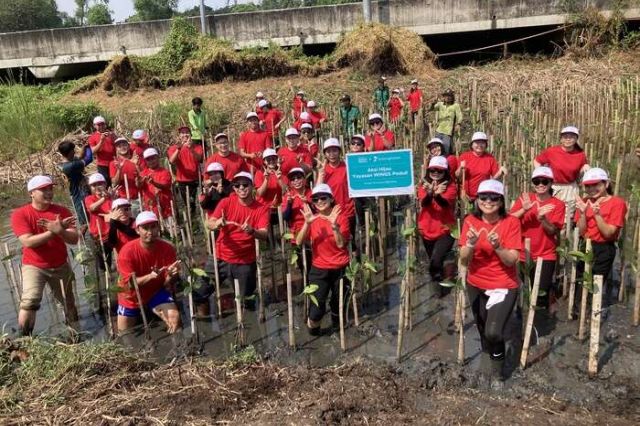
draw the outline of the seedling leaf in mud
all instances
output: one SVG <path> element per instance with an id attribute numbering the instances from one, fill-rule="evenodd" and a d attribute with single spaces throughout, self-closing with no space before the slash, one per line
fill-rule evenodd
<path id="1" fill-rule="evenodd" d="M 292 251 L 291 253 L 290 260 L 290 265 L 296 265 L 299 257 L 298 253 L 296 251 Z"/>
<path id="2" fill-rule="evenodd" d="M 315 295 L 315 293 L 318 289 L 320 287 L 316 284 L 308 284 L 303 290 L 301 294 L 301 295 L 306 296 L 308 297 L 315 306 L 319 307 L 319 303 Z"/>
<path id="3" fill-rule="evenodd" d="M 416 227 L 414 225 L 413 227 L 403 228 L 402 233 L 403 236 L 408 239 L 409 237 L 414 236 L 416 231 Z"/>

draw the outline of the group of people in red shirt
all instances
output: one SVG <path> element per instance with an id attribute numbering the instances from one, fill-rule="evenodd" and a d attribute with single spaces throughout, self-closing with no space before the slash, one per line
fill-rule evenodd
<path id="1" fill-rule="evenodd" d="M 172 333 L 181 327 L 180 316 L 171 292 L 182 271 L 174 246 L 160 238 L 160 223 L 176 216 L 172 187 L 174 180 L 186 207 L 195 212 L 196 197 L 205 214 L 207 228 L 213 232 L 220 280 L 238 280 L 246 308 L 252 309 L 256 282 L 256 241 L 269 240 L 272 226 L 278 223 L 279 208 L 293 236 L 291 242 L 299 251 L 310 241 L 308 280 L 319 286 L 315 294 L 318 304 L 310 304 L 307 327 L 312 335 L 318 335 L 329 298 L 332 323 L 337 326 L 339 314 L 338 284 L 342 281 L 347 296 L 350 284 L 344 273 L 349 263 L 359 204 L 349 196 L 346 165 L 343 159 L 345 149 L 352 153 L 394 149 L 395 137 L 377 113 L 369 115 L 370 134 L 354 134 L 345 145 L 331 137 L 321 144 L 312 136 L 317 124 L 304 118 L 303 113 L 314 114 L 314 107 L 298 93 L 291 109 L 300 125 L 284 131 L 285 142 L 276 152 L 273 137 L 283 120 L 273 116 L 271 131 L 260 124 L 266 119 L 253 110 L 246 115 L 247 128 L 237 139 L 238 153 L 231 151 L 229 137 L 221 132 L 212 139 L 216 151 L 205 160 L 201 145 L 192 143 L 189 127 L 179 127 L 176 141 L 165 153 L 176 174 L 160 166 L 160 151 L 149 145 L 146 132 L 136 132 L 132 141 L 114 136 L 101 116 L 93 120 L 96 130 L 89 139 L 99 170 L 88 178 L 92 193 L 84 200 L 91 235 L 104 247 L 104 253 L 115 249 L 122 291 L 118 295 L 118 329 L 123 332 L 134 325 L 142 305 L 156 312 Z M 594 255 L 593 273 L 609 277 L 616 251 L 615 243 L 624 224 L 626 205 L 623 199 L 611 195 L 611 183 L 605 170 L 589 167 L 579 143 L 579 129 L 569 126 L 561 131 L 560 144 L 543 151 L 535 160 L 531 191 L 518 197 L 509 210 L 502 181 L 508 171 L 487 151 L 488 137 L 482 132 L 473 133 L 469 150 L 456 157 L 445 152 L 442 141 L 434 137 L 426 146 L 429 154 L 417 191 L 419 206 L 417 225 L 430 261 L 429 272 L 435 283 L 447 278 L 442 264 L 456 242 L 450 231 L 456 224 L 457 198 L 472 203 L 472 212 L 463 219 L 459 240 L 461 264 L 467 267 L 467 291 L 484 348 L 494 360 L 503 359 L 519 287 L 517 264 L 524 261 L 523 240 L 530 239 L 530 260 L 543 259 L 541 289 L 550 296 L 560 231 L 573 220 L 583 237 L 592 240 Z M 12 226 L 23 247 L 24 290 L 20 306 L 19 324 L 24 334 L 32 331 L 45 283 L 50 285 L 56 297 L 65 302 L 70 320 L 77 319 L 72 289 L 73 275 L 67 259 L 65 244 L 77 244 L 79 234 L 70 211 L 53 203 L 52 180 L 45 176 L 34 176 L 27 185 L 32 201 L 12 214 Z M 581 174 L 586 197 L 579 197 L 578 182 Z M 212 292 L 203 292 L 196 300 L 204 304 Z M 270 108 L 257 93 L 257 108 Z M 204 267 L 213 276 L 213 258 Z M 110 256 L 100 259 L 108 269 Z"/>

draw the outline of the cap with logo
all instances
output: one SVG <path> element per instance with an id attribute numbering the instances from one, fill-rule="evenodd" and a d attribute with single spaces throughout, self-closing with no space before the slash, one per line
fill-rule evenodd
<path id="1" fill-rule="evenodd" d="M 221 138 L 225 138 L 229 139 L 228 138 L 227 134 L 223 133 L 219 133 L 214 136 L 214 141 L 216 141 Z"/>
<path id="2" fill-rule="evenodd" d="M 253 183 L 253 178 L 250 173 L 246 172 L 240 172 L 236 174 L 235 174 L 233 178 L 233 181 L 236 181 L 242 179 L 246 179 Z"/>
<path id="3" fill-rule="evenodd" d="M 545 178 L 552 180 L 554 179 L 554 176 L 552 171 L 551 168 L 544 166 L 539 166 L 534 169 L 532 173 L 532 179 L 540 177 Z"/>
<path id="4" fill-rule="evenodd" d="M 427 147 L 428 147 L 435 144 L 439 144 L 442 146 L 444 145 L 443 141 L 439 138 L 435 137 L 428 142 Z"/>
<path id="5" fill-rule="evenodd" d="M 448 167 L 449 168 L 447 159 L 443 156 L 436 156 L 431 158 L 429 162 L 428 169 L 433 169 L 448 170 Z"/>
<path id="6" fill-rule="evenodd" d="M 488 138 L 485 132 L 478 131 L 473 133 L 471 140 L 472 142 L 477 141 L 488 141 Z"/>
<path id="7" fill-rule="evenodd" d="M 267 106 L 268 102 L 267 100 L 263 99 L 258 102 L 258 107 L 263 108 L 266 106 Z"/>
<path id="8" fill-rule="evenodd" d="M 224 169 L 223 165 L 217 162 L 212 162 L 207 166 L 206 171 L 208 173 L 216 172 L 220 172 L 224 173 Z"/>
<path id="9" fill-rule="evenodd" d="M 154 148 L 148 148 L 143 151 L 143 158 L 146 159 L 154 156 L 158 156 L 159 155 L 158 151 Z"/>
<path id="10" fill-rule="evenodd" d="M 584 185 L 590 185 L 598 183 L 604 181 L 608 181 L 609 179 L 608 175 L 606 171 L 600 168 L 594 167 L 586 171 L 583 176 L 582 183 Z"/>
<path id="11" fill-rule="evenodd" d="M 493 179 L 489 179 L 484 181 L 480 183 L 477 193 L 479 194 L 484 193 L 492 193 L 504 196 L 504 187 L 503 183 L 497 180 Z"/>
<path id="12" fill-rule="evenodd" d="M 323 150 L 325 150 L 331 147 L 336 147 L 340 149 L 342 148 L 342 146 L 339 140 L 335 138 L 330 138 L 326 140 L 325 139 L 323 146 Z"/>
<path id="13" fill-rule="evenodd" d="M 132 138 L 136 140 L 145 140 L 147 137 L 145 130 L 139 129 L 137 130 L 135 130 L 132 135 Z"/>
<path id="14" fill-rule="evenodd" d="M 333 194 L 331 188 L 326 184 L 322 183 L 315 186 L 312 190 L 312 195 L 323 194 L 327 194 L 331 196 L 333 196 Z"/>
<path id="15" fill-rule="evenodd" d="M 304 123 L 301 125 L 301 129 L 311 129 L 311 130 L 313 129 L 313 125 L 310 123 Z"/>
<path id="16" fill-rule="evenodd" d="M 317 105 L 315 101 L 311 100 L 307 102 L 307 107 L 310 108 L 315 108 Z"/>

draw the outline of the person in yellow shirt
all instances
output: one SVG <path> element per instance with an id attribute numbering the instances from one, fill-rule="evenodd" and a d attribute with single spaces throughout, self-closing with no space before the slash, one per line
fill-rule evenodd
<path id="1" fill-rule="evenodd" d="M 443 100 L 437 99 L 431 104 L 430 110 L 437 112 L 437 121 L 435 133 L 435 137 L 443 141 L 443 151 L 442 155 L 448 155 L 455 152 L 453 138 L 454 132 L 459 132 L 461 123 L 463 118 L 461 109 L 459 104 L 455 102 L 455 97 L 454 93 L 451 89 L 447 89 L 442 94 Z"/>
<path id="2" fill-rule="evenodd" d="M 192 108 L 188 113 L 189 126 L 191 130 L 191 139 L 194 144 L 202 146 L 205 156 L 208 155 L 208 152 L 205 139 L 205 134 L 207 129 L 206 120 L 206 115 L 202 108 L 203 100 L 199 97 L 192 98 Z"/>

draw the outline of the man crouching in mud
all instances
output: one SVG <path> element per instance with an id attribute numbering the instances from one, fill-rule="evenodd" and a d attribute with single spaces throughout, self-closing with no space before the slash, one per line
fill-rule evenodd
<path id="1" fill-rule="evenodd" d="M 135 228 L 140 238 L 126 243 L 120 251 L 117 264 L 120 277 L 119 285 L 122 291 L 118 293 L 117 324 L 119 334 L 136 326 L 140 310 L 146 307 L 150 308 L 154 314 L 161 318 L 167 326 L 168 333 L 173 334 L 182 328 L 179 311 L 169 290 L 179 278 L 180 262 L 177 258 L 176 251 L 173 245 L 161 239 L 158 218 L 153 212 L 143 211 L 136 217 Z M 139 291 L 142 308 L 135 290 Z M 135 284 L 130 278 L 135 273 Z"/>

